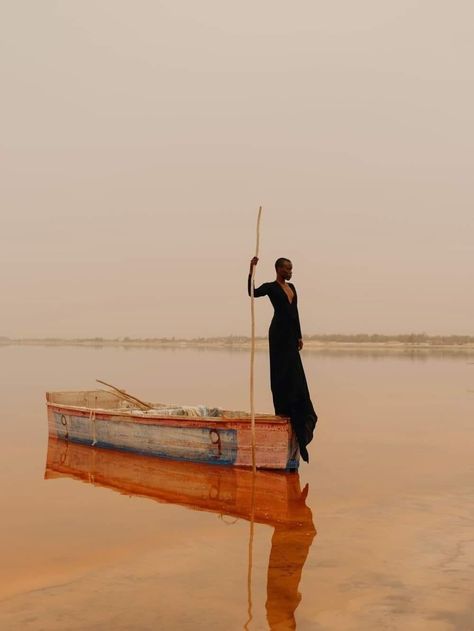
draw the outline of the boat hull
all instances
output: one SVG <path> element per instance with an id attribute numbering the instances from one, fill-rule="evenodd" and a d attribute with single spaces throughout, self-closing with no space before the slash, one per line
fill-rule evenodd
<path id="1" fill-rule="evenodd" d="M 248 418 L 200 418 L 160 416 L 140 413 L 82 407 L 48 401 L 48 419 L 49 435 L 55 438 L 101 448 L 116 449 L 177 460 L 206 463 L 228 466 L 252 466 L 251 425 Z M 256 419 L 255 427 L 256 439 L 256 463 L 258 468 L 296 470 L 299 463 L 299 454 L 289 420 L 275 417 Z"/>

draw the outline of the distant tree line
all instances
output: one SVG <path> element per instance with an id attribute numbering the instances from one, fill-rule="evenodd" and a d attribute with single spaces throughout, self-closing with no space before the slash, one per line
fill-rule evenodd
<path id="1" fill-rule="evenodd" d="M 304 339 L 325 342 L 374 343 L 388 343 L 395 342 L 405 344 L 426 344 L 437 345 L 470 344 L 474 343 L 474 336 L 462 335 L 449 335 L 445 336 L 437 335 L 428 335 L 425 333 L 411 333 L 409 334 L 396 334 L 392 335 L 372 334 L 321 334 L 309 336 Z"/>
<path id="2" fill-rule="evenodd" d="M 56 337 L 34 338 L 11 338 L 4 336 L 0 336 L 0 343 L 6 344 L 11 343 L 92 344 L 96 345 L 107 344 L 146 344 L 163 345 L 182 344 L 211 345 L 215 344 L 228 346 L 248 344 L 250 340 L 249 336 L 230 335 L 226 336 L 185 338 L 175 337 L 156 337 L 138 338 L 128 337 L 106 338 L 102 337 L 80 338 L 62 338 Z M 305 340 L 326 343 L 344 343 L 379 344 L 396 343 L 410 345 L 416 345 L 420 344 L 436 346 L 459 345 L 465 345 L 474 344 L 474 336 L 462 335 L 429 335 L 425 333 L 411 333 L 390 335 L 376 334 L 318 334 L 305 336 Z M 260 337 L 256 339 L 263 340 L 267 338 Z"/>

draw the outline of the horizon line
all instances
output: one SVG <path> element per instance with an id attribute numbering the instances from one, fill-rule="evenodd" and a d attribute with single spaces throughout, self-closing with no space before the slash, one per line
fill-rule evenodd
<path id="1" fill-rule="evenodd" d="M 13 337 L 0 335 L 0 342 L 31 341 L 44 341 L 48 340 L 59 341 L 86 341 L 91 342 L 95 341 L 112 342 L 197 342 L 220 341 L 250 341 L 251 337 L 247 335 L 229 334 L 229 335 L 182 337 L 175 336 L 147 337 L 119 336 L 115 337 L 91 336 L 72 337 L 52 336 L 31 336 Z M 369 341 L 388 340 L 408 342 L 438 340 L 456 340 L 468 342 L 474 342 L 474 335 L 466 334 L 429 334 L 421 332 L 388 334 L 382 333 L 319 333 L 303 335 L 303 340 L 314 341 L 345 341 L 352 340 Z M 267 339 L 267 336 L 258 335 L 256 339 Z"/>

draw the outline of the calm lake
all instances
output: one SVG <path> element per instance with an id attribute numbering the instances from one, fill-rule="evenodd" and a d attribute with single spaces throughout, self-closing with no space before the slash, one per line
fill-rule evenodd
<path id="1" fill-rule="evenodd" d="M 320 418 L 310 453 L 310 465 L 302 463 L 298 474 L 271 473 L 260 476 L 252 509 L 246 472 L 229 470 L 209 472 L 204 465 L 190 466 L 89 448 L 65 449 L 65 444 L 48 444 L 45 390 L 96 389 L 95 378 L 106 380 L 145 400 L 248 409 L 248 352 L 230 350 L 0 346 L 0 384 L 2 404 L 0 435 L 3 452 L 0 462 L 0 629 L 7 631 L 138 630 L 224 630 L 252 629 L 454 631 L 474 629 L 474 366 L 472 356 L 406 355 L 302 352 L 312 397 Z M 272 412 L 266 351 L 256 358 L 257 410 Z"/>

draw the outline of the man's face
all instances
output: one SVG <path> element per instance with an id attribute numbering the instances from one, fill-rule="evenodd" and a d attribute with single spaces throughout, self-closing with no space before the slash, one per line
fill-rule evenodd
<path id="1" fill-rule="evenodd" d="M 291 262 L 289 261 L 285 261 L 279 269 L 279 274 L 286 280 L 290 280 L 292 276 L 292 271 L 293 267 Z"/>

